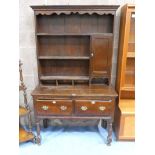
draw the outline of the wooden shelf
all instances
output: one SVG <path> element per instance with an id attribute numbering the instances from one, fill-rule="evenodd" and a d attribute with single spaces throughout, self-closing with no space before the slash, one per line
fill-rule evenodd
<path id="1" fill-rule="evenodd" d="M 21 107 L 20 105 L 19 110 L 19 115 L 20 117 L 23 116 L 27 115 L 29 112 L 25 107 Z"/>
<path id="2" fill-rule="evenodd" d="M 40 80 L 89 80 L 89 76 L 40 76 Z"/>
<path id="3" fill-rule="evenodd" d="M 121 99 L 119 103 L 119 107 L 121 111 L 122 114 L 131 114 L 131 115 L 135 114 L 135 100 L 133 99 Z"/>
<path id="4" fill-rule="evenodd" d="M 126 91 L 135 91 L 135 87 L 132 85 L 127 85 L 129 86 L 122 87 L 121 90 Z"/>
<path id="5" fill-rule="evenodd" d="M 20 143 L 28 141 L 33 140 L 34 136 L 32 133 L 25 130 L 21 127 L 19 129 L 19 141 Z"/>
<path id="6" fill-rule="evenodd" d="M 128 74 L 135 74 L 135 71 L 133 70 L 125 70 L 125 73 Z"/>
<path id="7" fill-rule="evenodd" d="M 135 58 L 135 52 L 128 52 L 127 55 L 128 58 Z"/>
<path id="8" fill-rule="evenodd" d="M 134 109 L 135 89 L 135 24 L 134 20 L 131 19 L 132 15 L 135 11 L 134 5 L 129 5 L 127 4 L 121 7 L 121 13 L 120 30 L 119 37 L 120 39 L 118 55 L 118 63 L 117 68 L 118 68 L 117 72 L 117 76 L 116 87 L 118 94 L 118 103 L 116 107 L 115 114 L 115 121 L 114 119 L 116 138 L 118 140 L 134 140 L 135 136 L 135 120 L 134 113 L 135 113 Z"/>
<path id="9" fill-rule="evenodd" d="M 59 59 L 62 60 L 60 59 L 65 60 L 63 59 L 69 60 L 67 59 L 76 60 L 88 60 L 91 58 L 88 56 L 39 56 L 38 59 L 57 59 L 55 60 Z"/>
<path id="10" fill-rule="evenodd" d="M 109 36 L 113 36 L 113 33 L 36 33 L 37 36 L 84 36 L 97 35 L 102 35 Z"/>

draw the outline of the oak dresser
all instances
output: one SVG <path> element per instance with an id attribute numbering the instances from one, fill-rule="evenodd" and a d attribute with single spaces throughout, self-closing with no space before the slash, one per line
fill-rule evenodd
<path id="1" fill-rule="evenodd" d="M 47 119 L 98 119 L 107 121 L 108 133 L 107 144 L 110 145 L 112 138 L 112 124 L 114 119 L 115 101 L 117 94 L 111 84 L 112 56 L 113 54 L 113 45 L 116 9 L 120 6 L 104 5 L 78 6 L 30 6 L 34 11 L 35 22 L 36 50 L 37 54 L 38 72 L 39 84 L 32 93 L 37 129 L 37 141 L 39 145 L 41 143 L 40 128 L 40 121 L 43 120 L 46 127 L 47 123 Z"/>

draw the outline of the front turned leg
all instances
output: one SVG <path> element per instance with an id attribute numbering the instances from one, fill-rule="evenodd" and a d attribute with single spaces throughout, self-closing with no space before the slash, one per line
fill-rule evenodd
<path id="1" fill-rule="evenodd" d="M 36 141 L 39 146 L 41 143 L 40 128 L 40 125 L 38 120 L 36 124 L 37 128 L 37 134 Z"/>
<path id="2" fill-rule="evenodd" d="M 107 125 L 107 121 L 105 120 L 101 120 L 101 127 L 105 128 L 106 130 Z"/>
<path id="3" fill-rule="evenodd" d="M 48 119 L 44 119 L 43 122 L 44 129 L 45 128 L 49 127 L 48 126 Z"/>
<path id="4" fill-rule="evenodd" d="M 108 132 L 107 141 L 107 145 L 110 146 L 112 141 L 112 120 L 108 120 L 107 123 Z"/>

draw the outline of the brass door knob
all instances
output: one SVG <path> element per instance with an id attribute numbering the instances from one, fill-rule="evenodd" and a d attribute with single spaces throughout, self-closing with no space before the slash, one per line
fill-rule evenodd
<path id="1" fill-rule="evenodd" d="M 46 111 L 47 109 L 48 111 L 48 106 L 44 105 L 43 107 L 42 105 L 42 109 Z"/>

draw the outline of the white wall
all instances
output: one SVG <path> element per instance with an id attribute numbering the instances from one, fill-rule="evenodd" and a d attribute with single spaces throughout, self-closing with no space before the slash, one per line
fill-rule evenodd
<path id="1" fill-rule="evenodd" d="M 28 98 L 28 102 L 29 102 L 32 109 L 33 109 L 32 99 L 31 95 L 30 95 L 32 91 L 38 83 L 37 70 L 37 64 L 36 55 L 35 48 L 36 50 L 35 43 L 35 39 L 34 18 L 33 11 L 30 7 L 30 5 L 46 5 L 44 4 L 51 5 L 123 5 L 127 3 L 134 4 L 136 0 L 19 0 L 20 4 L 20 8 L 19 25 L 19 44 L 20 58 L 23 64 L 23 75 L 25 83 L 27 88 Z M 119 31 L 120 11 L 120 7 L 117 11 L 116 21 L 116 25 L 114 43 L 113 67 L 112 70 L 112 78 L 113 84 L 115 83 L 116 73 L 117 56 L 118 48 Z M 23 104 L 22 99 L 22 95 L 20 95 L 20 104 Z M 34 123 L 34 118 L 33 121 Z"/>

